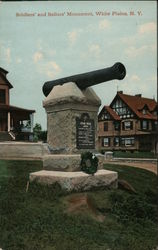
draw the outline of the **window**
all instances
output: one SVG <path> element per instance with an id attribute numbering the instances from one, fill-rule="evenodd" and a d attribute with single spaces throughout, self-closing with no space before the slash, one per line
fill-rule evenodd
<path id="1" fill-rule="evenodd" d="M 120 130 L 120 123 L 118 122 L 114 122 L 114 129 L 116 130 Z"/>
<path id="2" fill-rule="evenodd" d="M 147 110 L 145 109 L 143 109 L 142 112 L 144 115 L 147 114 Z"/>
<path id="3" fill-rule="evenodd" d="M 132 130 L 133 128 L 133 122 L 131 121 L 126 121 L 122 123 L 122 129 L 125 130 Z"/>
<path id="4" fill-rule="evenodd" d="M 5 104 L 6 102 L 6 93 L 4 89 L 1 89 L 0 92 L 0 103 Z"/>
<path id="5" fill-rule="evenodd" d="M 106 112 L 104 114 L 104 119 L 106 120 L 110 119 L 110 115 Z"/>
<path id="6" fill-rule="evenodd" d="M 122 114 L 126 114 L 127 112 L 127 111 L 126 107 L 123 107 L 122 110 Z"/>
<path id="7" fill-rule="evenodd" d="M 104 122 L 104 131 L 108 131 L 108 122 Z"/>
<path id="8" fill-rule="evenodd" d="M 125 141 L 125 146 L 130 146 L 134 145 L 134 138 L 126 138 Z"/>
<path id="9" fill-rule="evenodd" d="M 133 146 L 135 142 L 134 137 L 129 137 L 131 138 L 121 138 L 121 145 L 124 146 Z"/>
<path id="10" fill-rule="evenodd" d="M 120 146 L 120 141 L 119 137 L 115 137 L 114 140 L 114 146 Z"/>
<path id="11" fill-rule="evenodd" d="M 153 121 L 152 124 L 152 129 L 153 131 L 157 131 L 158 129 L 158 121 Z"/>
<path id="12" fill-rule="evenodd" d="M 105 111 L 106 112 L 102 113 L 101 118 L 100 116 L 99 120 L 109 120 L 110 119 L 110 115 Z"/>
<path id="13" fill-rule="evenodd" d="M 107 147 L 110 146 L 110 138 L 105 137 L 105 138 L 102 139 L 102 145 L 103 147 Z"/>
<path id="14" fill-rule="evenodd" d="M 147 120 L 143 120 L 141 123 L 141 129 L 144 130 L 148 130 L 149 128 L 149 122 Z"/>
<path id="15" fill-rule="evenodd" d="M 127 116 L 127 114 L 130 118 L 132 114 L 132 113 L 131 111 L 122 100 L 118 99 L 118 101 L 117 99 L 113 105 L 112 104 L 112 109 L 121 117 L 122 115 L 125 119 Z"/>

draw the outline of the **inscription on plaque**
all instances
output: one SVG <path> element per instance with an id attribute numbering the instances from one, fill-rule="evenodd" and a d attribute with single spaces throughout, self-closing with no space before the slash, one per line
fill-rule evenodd
<path id="1" fill-rule="evenodd" d="M 89 118 L 89 115 L 87 113 L 83 113 L 81 116 L 81 118 L 76 118 L 76 140 L 77 148 L 80 149 L 94 149 L 95 147 L 95 127 L 94 120 Z"/>

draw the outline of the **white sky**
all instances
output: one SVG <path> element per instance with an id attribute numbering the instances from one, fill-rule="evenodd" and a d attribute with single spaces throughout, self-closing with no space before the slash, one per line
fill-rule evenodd
<path id="1" fill-rule="evenodd" d="M 142 93 L 143 96 L 151 98 L 156 97 L 157 85 L 157 43 L 156 28 L 157 24 L 156 17 L 156 1 L 61 1 L 25 2 L 0 2 L 0 66 L 9 72 L 8 79 L 14 87 L 11 91 L 11 105 L 36 110 L 35 121 L 41 124 L 43 129 L 46 129 L 46 114 L 42 104 L 44 97 L 42 90 L 43 82 L 76 74 L 104 68 L 112 66 L 116 62 L 121 62 L 125 65 L 127 72 L 126 77 L 121 81 L 115 80 L 99 84 L 93 88 L 101 99 L 102 105 L 109 105 L 118 90 L 123 90 L 124 93 L 131 94 L 135 94 Z M 76 12 L 92 12 L 93 16 L 66 16 L 69 11 Z M 35 16 L 29 17 L 16 17 L 16 13 L 35 13 Z M 48 12 L 56 12 L 65 13 L 64 16 L 48 16 Z M 100 11 L 104 12 L 109 12 L 110 16 L 97 16 L 95 13 Z M 112 15 L 113 10 L 115 12 L 127 12 L 128 16 L 120 15 Z M 37 16 L 38 13 L 46 13 L 46 16 Z M 130 15 L 130 11 L 134 11 L 135 15 Z"/>

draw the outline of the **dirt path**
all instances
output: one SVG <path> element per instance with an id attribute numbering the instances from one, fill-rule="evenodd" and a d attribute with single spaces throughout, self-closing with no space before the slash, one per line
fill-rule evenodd
<path id="1" fill-rule="evenodd" d="M 131 167 L 136 167 L 148 170 L 155 173 L 156 175 L 157 173 L 157 164 L 155 163 L 147 163 L 141 162 L 143 163 L 139 162 L 140 163 L 136 162 L 124 162 L 116 161 L 118 162 L 114 161 L 106 161 L 106 163 L 115 164 L 124 165 L 133 166 Z"/>

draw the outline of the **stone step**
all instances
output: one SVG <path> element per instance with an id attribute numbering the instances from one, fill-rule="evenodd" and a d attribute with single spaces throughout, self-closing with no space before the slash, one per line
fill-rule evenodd
<path id="1" fill-rule="evenodd" d="M 54 183 L 58 183 L 60 185 L 63 190 L 70 191 L 81 191 L 90 190 L 93 188 L 104 187 L 113 188 L 117 188 L 118 173 L 113 171 L 105 170 L 99 170 L 94 174 L 96 175 L 89 175 L 85 173 L 80 171 L 78 172 L 71 172 L 55 171 L 51 171 L 44 170 L 36 172 L 30 173 L 30 177 L 29 178 L 30 182 L 34 181 L 41 184 L 50 185 Z"/>

